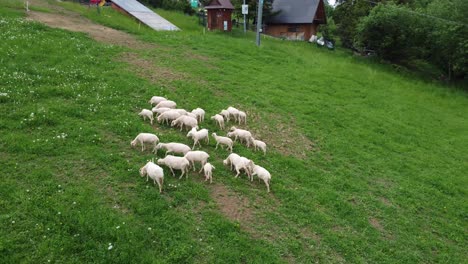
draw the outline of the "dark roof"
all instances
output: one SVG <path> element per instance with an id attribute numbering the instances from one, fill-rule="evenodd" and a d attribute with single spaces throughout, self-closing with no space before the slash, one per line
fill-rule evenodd
<path id="1" fill-rule="evenodd" d="M 274 16 L 269 19 L 268 23 L 276 24 L 287 23 L 285 24 L 294 23 L 313 23 L 315 15 L 319 5 L 320 0 L 275 0 L 273 3 L 273 12 L 280 11 L 280 13 Z"/>
<path id="2" fill-rule="evenodd" d="M 231 2 L 228 0 L 214 0 L 207 6 L 205 6 L 205 9 L 235 9 Z"/>

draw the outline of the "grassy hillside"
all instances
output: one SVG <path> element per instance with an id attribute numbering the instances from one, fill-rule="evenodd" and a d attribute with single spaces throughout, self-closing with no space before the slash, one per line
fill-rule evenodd
<path id="1" fill-rule="evenodd" d="M 390 69 L 360 60 L 342 51 L 329 52 L 310 45 L 265 38 L 260 48 L 254 47 L 254 37 L 237 31 L 230 34 L 204 33 L 193 18 L 165 11 L 158 11 L 183 30 L 179 32 L 154 32 L 111 10 L 105 9 L 99 17 L 93 9 L 62 2 L 61 7 L 79 13 L 96 22 L 134 34 L 141 44 L 129 47 L 99 43 L 84 34 L 55 29 L 23 19 L 25 15 L 15 1 L 0 3 L 0 159 L 2 180 L 0 184 L 0 253 L 5 263 L 40 262 L 197 263 L 284 263 L 337 262 L 404 263 L 427 262 L 463 263 L 466 259 L 468 164 L 468 100 L 466 93 L 398 74 Z M 164 192 L 161 196 L 153 184 L 138 176 L 138 168 L 156 155 L 131 148 L 129 142 L 140 132 L 155 132 L 163 142 L 174 141 L 192 144 L 185 134 L 163 125 L 144 123 L 137 115 L 153 94 L 167 96 L 186 109 L 201 107 L 207 111 L 207 119 L 230 104 L 248 112 L 248 129 L 270 146 L 266 156 L 238 144 L 234 148 L 235 152 L 252 159 L 272 173 L 272 192 L 268 194 L 261 183 L 238 179 L 221 163 L 229 152 L 214 148 L 213 140 L 202 148 L 211 154 L 210 162 L 216 166 L 213 185 L 203 183 L 201 175 L 193 173 L 189 179 L 177 180 L 166 169 Z M 219 134 L 226 134 L 208 120 L 201 125 Z M 58 12 L 47 5 L 38 5 L 37 10 Z"/>

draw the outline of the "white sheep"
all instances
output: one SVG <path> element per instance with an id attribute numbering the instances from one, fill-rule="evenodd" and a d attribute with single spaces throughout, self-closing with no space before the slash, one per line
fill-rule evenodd
<path id="1" fill-rule="evenodd" d="M 205 181 L 210 180 L 210 185 L 212 182 L 212 170 L 216 169 L 215 166 L 211 165 L 210 163 L 206 163 L 203 167 L 205 177 Z"/>
<path id="2" fill-rule="evenodd" d="M 159 139 L 156 135 L 149 133 L 139 133 L 133 141 L 131 141 L 131 146 L 134 147 L 138 144 L 136 143 L 140 143 L 142 147 L 142 151 L 146 150 L 145 149 L 145 144 L 152 144 L 154 148 L 159 141 Z"/>
<path id="3" fill-rule="evenodd" d="M 201 147 L 200 141 L 205 138 L 208 144 L 209 142 L 208 130 L 206 129 L 202 129 L 198 131 L 197 132 L 196 128 L 192 128 L 192 130 L 188 132 L 187 137 L 191 137 L 194 141 L 194 145 L 193 145 L 192 149 L 194 149 L 196 144 L 198 143 L 200 146 Z"/>
<path id="4" fill-rule="evenodd" d="M 239 111 L 238 114 L 238 122 L 239 124 L 243 123 L 246 124 L 247 116 L 245 112 L 243 111 Z"/>
<path id="5" fill-rule="evenodd" d="M 171 170 L 173 176 L 175 177 L 174 169 L 179 170 L 181 170 L 181 176 L 178 178 L 181 179 L 186 172 L 186 179 L 188 176 L 188 172 L 190 165 L 189 161 L 184 157 L 180 157 L 169 155 L 165 156 L 167 157 L 158 160 L 156 164 L 168 166 L 167 167 Z"/>
<path id="6" fill-rule="evenodd" d="M 188 111 L 185 115 L 189 116 L 196 119 L 198 118 L 196 114 L 189 112 Z"/>
<path id="7" fill-rule="evenodd" d="M 212 133 L 212 135 L 215 139 L 216 143 L 217 142 L 215 150 L 216 148 L 217 150 L 218 145 L 221 144 L 221 149 L 222 147 L 222 145 L 226 145 L 228 150 L 230 150 L 230 152 L 232 152 L 233 144 L 233 140 L 227 137 L 219 136 L 218 137 L 216 133 Z"/>
<path id="8" fill-rule="evenodd" d="M 230 106 L 230 107 L 227 108 L 228 113 L 229 111 L 230 116 L 233 116 L 235 122 L 237 122 L 239 113 L 239 110 L 235 108 Z"/>
<path id="9" fill-rule="evenodd" d="M 155 185 L 158 184 L 160 193 L 162 192 L 162 188 L 164 179 L 164 174 L 163 169 L 151 161 L 148 162 L 148 163 L 139 170 L 141 177 L 147 176 L 147 180 L 148 182 L 149 178 L 153 179 Z"/>
<path id="10" fill-rule="evenodd" d="M 170 120 L 171 121 L 174 120 L 180 117 L 182 115 L 176 111 L 169 110 L 169 111 L 164 112 L 157 117 L 158 122 L 167 122 L 168 125 Z"/>
<path id="11" fill-rule="evenodd" d="M 198 123 L 197 119 L 194 118 L 189 116 L 183 115 L 180 116 L 180 117 L 172 121 L 171 126 L 180 126 L 180 131 L 182 131 L 183 127 L 196 128 L 198 128 Z"/>
<path id="12" fill-rule="evenodd" d="M 227 166 L 228 165 L 230 166 L 230 170 L 233 170 L 233 166 L 234 160 L 240 159 L 240 156 L 239 155 L 235 153 L 231 153 L 224 161 L 223 159 L 223 164 Z"/>
<path id="13" fill-rule="evenodd" d="M 171 108 L 163 107 L 159 108 L 153 107 L 151 111 L 157 116 L 167 111 L 171 110 Z"/>
<path id="14" fill-rule="evenodd" d="M 248 147 L 249 147 L 253 140 L 252 134 L 249 131 L 241 129 L 237 129 L 235 126 L 231 127 L 230 131 L 232 131 L 227 134 L 228 137 L 233 137 L 234 135 L 235 139 L 233 140 L 237 140 L 239 137 L 240 142 L 245 141 L 247 146 Z"/>
<path id="15" fill-rule="evenodd" d="M 228 123 L 230 120 L 230 115 L 229 111 L 223 109 L 222 111 L 221 109 L 220 115 L 223 116 L 224 120 L 225 118 Z"/>
<path id="16" fill-rule="evenodd" d="M 153 124 L 153 113 L 152 111 L 147 109 L 143 109 L 138 115 L 143 117 L 143 118 L 145 121 L 147 117 L 149 119 L 151 124 Z"/>
<path id="17" fill-rule="evenodd" d="M 211 119 L 216 121 L 216 122 L 220 128 L 220 129 L 224 129 L 224 119 L 222 115 L 218 114 L 217 114 L 213 116 L 212 115 Z"/>
<path id="18" fill-rule="evenodd" d="M 253 139 L 253 143 L 254 147 L 255 150 L 260 149 L 263 151 L 264 155 L 266 155 L 266 149 L 267 147 L 265 142 L 259 140 Z"/>
<path id="19" fill-rule="evenodd" d="M 197 108 L 193 110 L 192 109 L 192 113 L 196 115 L 198 120 L 200 123 L 204 121 L 205 112 L 204 110 L 200 108 Z"/>
<path id="20" fill-rule="evenodd" d="M 157 96 L 153 96 L 149 101 L 150 104 L 152 105 L 156 105 L 162 101 L 167 101 L 167 99 L 163 97 Z"/>
<path id="21" fill-rule="evenodd" d="M 195 162 L 200 162 L 202 167 L 203 168 L 199 171 L 201 172 L 209 157 L 210 157 L 209 154 L 203 151 L 188 151 L 184 156 L 191 164 L 193 168 L 193 171 L 195 171 Z"/>
<path id="22" fill-rule="evenodd" d="M 237 173 L 236 173 L 235 177 L 236 179 L 239 175 L 241 170 L 243 169 L 246 173 L 249 179 L 251 179 L 251 174 L 254 164 L 252 161 L 244 157 L 242 157 L 234 153 L 231 153 L 223 162 L 224 165 L 230 165 L 230 169 L 232 170 L 234 166 L 234 170 L 235 169 Z"/>
<path id="23" fill-rule="evenodd" d="M 267 188 L 267 192 L 270 192 L 270 188 L 269 187 L 271 179 L 271 174 L 264 168 L 260 166 L 256 165 L 253 166 L 253 171 L 252 176 L 257 175 L 258 178 L 263 180 Z"/>
<path id="24" fill-rule="evenodd" d="M 175 111 L 180 112 L 178 113 L 182 115 L 186 115 L 190 112 L 187 112 L 187 110 L 183 109 L 172 109 Z"/>
<path id="25" fill-rule="evenodd" d="M 153 150 L 154 154 L 155 153 L 160 149 L 165 149 L 166 151 L 166 155 L 170 153 L 180 154 L 184 155 L 189 151 L 191 150 L 189 146 L 185 145 L 186 144 L 178 143 L 171 142 L 169 143 L 160 143 L 155 146 Z"/>
<path id="26" fill-rule="evenodd" d="M 177 104 L 174 101 L 168 100 L 164 101 L 162 101 L 157 104 L 156 107 L 157 108 L 167 107 L 168 108 L 176 108 Z"/>

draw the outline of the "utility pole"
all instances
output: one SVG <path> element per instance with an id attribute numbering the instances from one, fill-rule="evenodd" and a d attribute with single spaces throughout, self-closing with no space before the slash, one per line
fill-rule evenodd
<path id="1" fill-rule="evenodd" d="M 260 46 L 260 34 L 262 26 L 262 18 L 263 4 L 263 0 L 259 0 L 258 6 L 257 21 L 257 26 L 256 41 L 256 45 L 259 46 Z"/>

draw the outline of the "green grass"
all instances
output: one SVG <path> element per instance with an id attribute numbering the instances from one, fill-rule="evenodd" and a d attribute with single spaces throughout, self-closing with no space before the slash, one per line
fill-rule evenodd
<path id="1" fill-rule="evenodd" d="M 428 262 L 461 263 L 466 261 L 467 202 L 468 140 L 468 100 L 465 92 L 399 74 L 386 67 L 360 60 L 340 50 L 330 52 L 307 44 L 264 38 L 260 48 L 254 47 L 254 36 L 237 31 L 229 34 L 202 31 L 194 18 L 167 11 L 157 11 L 181 28 L 182 32 L 154 32 L 109 9 L 99 16 L 92 10 L 69 3 L 60 4 L 97 22 L 135 34 L 140 39 L 156 45 L 153 49 L 135 50 L 96 43 L 85 35 L 47 27 L 23 20 L 18 8 L 1 2 L 0 7 L 0 146 L 1 179 L 0 184 L 0 252 L 3 262 L 100 262 L 225 263 L 338 262 L 403 263 Z M 248 128 L 271 146 L 266 156 L 236 144 L 235 152 L 253 159 L 272 173 L 272 193 L 268 194 L 260 183 L 237 179 L 220 163 L 229 153 L 214 149 L 214 143 L 202 148 L 209 152 L 215 166 L 214 181 L 228 189 L 230 193 L 256 202 L 245 209 L 253 212 L 249 224 L 224 217 L 211 194 L 213 188 L 192 176 L 187 180 L 174 179 L 166 170 L 164 193 L 160 196 L 155 187 L 138 176 L 138 168 L 155 155 L 130 148 L 129 142 L 140 132 L 155 132 L 164 141 L 191 143 L 183 134 L 164 126 L 151 126 L 136 115 L 152 95 L 168 96 L 185 109 L 204 108 L 208 117 L 231 104 L 249 112 Z M 135 74 L 135 67 L 122 61 L 122 54 L 130 51 L 153 64 L 155 77 L 163 69 L 172 73 L 174 77 L 152 82 Z M 202 126 L 222 134 L 209 120 Z"/>

